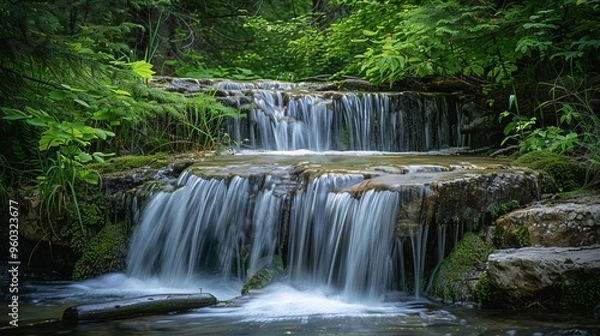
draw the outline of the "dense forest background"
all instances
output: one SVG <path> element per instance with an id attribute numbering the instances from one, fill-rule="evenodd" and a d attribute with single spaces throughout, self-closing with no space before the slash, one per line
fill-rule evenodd
<path id="1" fill-rule="evenodd" d="M 0 192 L 5 200 L 10 191 L 27 186 L 35 186 L 44 200 L 44 208 L 55 217 L 67 216 L 67 203 L 77 203 L 77 192 L 83 188 L 98 188 L 99 174 L 88 164 L 104 161 L 107 156 L 210 149 L 226 143 L 220 127 L 223 118 L 238 112 L 220 105 L 210 93 L 189 98 L 151 88 L 146 83 L 155 75 L 205 78 L 210 77 L 241 79 L 269 78 L 290 81 L 359 78 L 394 89 L 445 89 L 475 97 L 493 114 L 506 138 L 497 146 L 515 146 L 517 153 L 543 150 L 567 155 L 594 168 L 600 163 L 600 0 L 430 0 L 315 0 L 309 1 L 279 0 L 54 0 L 50 1 L 0 0 L 0 133 Z M 85 230 L 79 208 L 69 214 Z M 599 179 L 591 175 L 587 184 L 594 186 Z"/>

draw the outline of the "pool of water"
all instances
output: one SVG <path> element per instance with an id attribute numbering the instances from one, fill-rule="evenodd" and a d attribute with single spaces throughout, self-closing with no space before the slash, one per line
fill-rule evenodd
<path id="1" fill-rule="evenodd" d="M 490 311 L 467 307 L 451 307 L 402 293 L 391 293 L 386 300 L 366 303 L 362 302 L 345 302 L 335 295 L 319 289 L 301 289 L 286 283 L 274 283 L 257 293 L 243 298 L 236 298 L 241 287 L 241 282 L 205 275 L 189 281 L 189 285 L 177 288 L 166 287 L 156 280 L 148 279 L 144 280 L 132 279 L 121 273 L 116 273 L 81 282 L 25 280 L 21 286 L 19 328 L 0 330 L 0 334 L 29 335 L 279 335 L 500 335 L 516 336 L 600 335 L 600 321 L 591 315 L 562 312 L 534 311 Z M 181 313 L 66 326 L 59 321 L 62 313 L 68 306 L 160 293 L 196 293 L 200 291 L 211 293 L 223 302 L 219 306 L 203 308 Z M 29 326 L 30 322 L 44 322 Z"/>

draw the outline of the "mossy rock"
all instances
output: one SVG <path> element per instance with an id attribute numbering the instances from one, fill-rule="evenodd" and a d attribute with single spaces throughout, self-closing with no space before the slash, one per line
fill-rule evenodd
<path id="1" fill-rule="evenodd" d="M 88 168 L 99 171 L 102 174 L 108 174 L 118 172 L 123 172 L 145 167 L 154 168 L 161 168 L 167 166 L 168 162 L 168 155 L 164 153 L 159 153 L 151 155 L 132 155 L 113 157 L 106 160 L 102 163 L 95 163 L 88 165 Z"/>
<path id="2" fill-rule="evenodd" d="M 493 242 L 495 247 L 500 248 L 517 248 L 531 246 L 531 240 L 529 230 L 530 223 L 526 223 L 520 224 L 509 221 L 505 217 L 501 217 L 496 222 L 496 224 L 493 228 Z"/>
<path id="3" fill-rule="evenodd" d="M 534 151 L 525 154 L 515 160 L 514 165 L 531 168 L 540 172 L 540 185 L 542 193 L 553 193 L 558 191 L 562 192 L 574 190 L 583 186 L 585 178 L 585 167 L 578 163 L 563 155 L 546 151 Z"/>
<path id="4" fill-rule="evenodd" d="M 474 301 L 474 297 L 472 289 L 473 285 L 470 279 L 472 274 L 477 273 L 477 268 L 486 261 L 489 254 L 494 250 L 493 246 L 474 233 L 466 233 L 464 236 L 447 258 L 442 262 L 434 275 L 434 279 L 428 293 L 431 297 L 442 300 L 446 302 L 469 301 Z"/>
<path id="5" fill-rule="evenodd" d="M 110 272 L 123 270 L 125 267 L 127 235 L 127 226 L 122 222 L 117 224 L 108 224 L 96 235 L 90 239 L 83 249 L 81 256 L 75 264 L 73 274 L 74 280 L 80 280 L 105 274 Z"/>
<path id="6" fill-rule="evenodd" d="M 262 268 L 244 282 L 241 292 L 242 295 L 247 295 L 250 291 L 263 288 L 269 284 L 275 278 L 284 272 L 283 262 L 280 256 L 276 255 L 273 258 L 272 262 L 268 265 Z"/>
<path id="7" fill-rule="evenodd" d="M 483 272 L 477 281 L 473 289 L 473 292 L 475 296 L 475 300 L 483 306 L 487 306 L 492 300 L 493 295 L 495 290 L 493 286 L 490 282 L 489 276 L 487 272 Z"/>

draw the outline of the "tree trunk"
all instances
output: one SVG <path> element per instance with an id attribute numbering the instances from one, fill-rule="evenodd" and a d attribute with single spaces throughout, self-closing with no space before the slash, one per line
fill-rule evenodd
<path id="1" fill-rule="evenodd" d="M 166 294 L 143 296 L 131 299 L 121 300 L 92 304 L 87 304 L 76 306 L 71 306 L 64 311 L 62 319 L 64 323 L 77 323 L 97 320 L 120 319 L 146 315 L 162 314 L 181 311 L 208 306 L 215 305 L 217 301 L 213 295 L 206 293 L 200 294 Z"/>

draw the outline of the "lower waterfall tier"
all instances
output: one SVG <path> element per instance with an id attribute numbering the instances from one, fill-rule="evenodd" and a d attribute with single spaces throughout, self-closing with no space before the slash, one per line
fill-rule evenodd
<path id="1" fill-rule="evenodd" d="M 128 261 L 128 274 L 138 278 L 158 277 L 170 284 L 176 285 L 200 272 L 218 273 L 226 277 L 248 278 L 272 262 L 275 257 L 282 259 L 287 272 L 287 280 L 301 286 L 318 287 L 351 301 L 380 300 L 388 290 L 414 290 L 417 295 L 424 288 L 425 274 L 443 259 L 463 233 L 484 224 L 485 215 L 502 202 L 515 201 L 525 203 L 537 198 L 536 174 L 527 170 L 506 166 L 506 162 L 477 157 L 408 155 L 330 155 L 263 156 L 254 154 L 211 157 L 190 167 L 180 176 L 172 190 L 157 192 L 146 202 L 133 238 Z"/>

